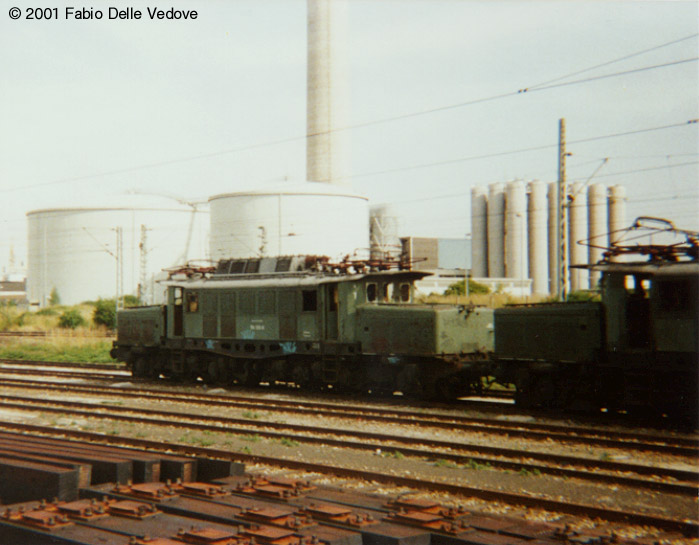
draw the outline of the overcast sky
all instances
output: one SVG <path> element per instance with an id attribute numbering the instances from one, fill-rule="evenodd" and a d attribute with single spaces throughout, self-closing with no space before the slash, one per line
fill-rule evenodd
<path id="1" fill-rule="evenodd" d="M 470 231 L 470 187 L 514 179 L 556 180 L 559 117 L 567 119 L 568 179 L 585 181 L 608 159 L 591 181 L 627 186 L 629 221 L 640 214 L 668 217 L 681 226 L 699 229 L 699 124 L 687 122 L 699 118 L 698 43 L 698 2 L 582 1 L 350 0 L 348 10 L 349 137 L 351 187 L 374 203 L 393 203 L 401 219 L 401 235 L 461 237 Z M 26 20 L 26 2 L 1 0 L 0 30 L 0 268 L 6 265 L 10 246 L 22 262 L 26 260 L 26 211 L 103 200 L 132 189 L 194 200 L 279 180 L 305 180 L 306 0 L 178 0 L 170 4 L 97 0 L 89 4 L 54 2 L 59 20 Z M 185 21 L 149 20 L 145 6 L 198 11 L 198 19 Z M 65 6 L 101 8 L 103 20 L 65 20 Z M 141 8 L 145 16 L 139 21 L 107 20 L 108 6 Z M 14 21 L 8 11 L 17 4 L 23 15 Z"/>

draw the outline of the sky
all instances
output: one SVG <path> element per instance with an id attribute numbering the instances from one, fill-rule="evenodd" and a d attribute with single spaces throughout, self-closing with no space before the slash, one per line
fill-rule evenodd
<path id="1" fill-rule="evenodd" d="M 513 179 L 554 181 L 558 175 L 558 119 L 566 119 L 568 180 L 626 186 L 628 221 L 640 215 L 662 216 L 685 228 L 699 229 L 699 124 L 690 122 L 699 118 L 699 6 L 698 2 L 604 1 L 349 0 L 347 10 L 349 101 L 344 132 L 349 146 L 348 184 L 373 204 L 391 204 L 400 220 L 400 235 L 462 237 L 470 232 L 470 188 Z M 18 262 L 26 262 L 26 213 L 36 209 L 104 202 L 130 191 L 172 196 L 187 201 L 205 201 L 212 195 L 305 178 L 306 0 L 177 0 L 170 3 L 109 0 L 53 2 L 57 16 L 50 20 L 29 20 L 25 1 L 0 0 L 0 270 L 7 264 L 11 248 Z M 146 7 L 198 11 L 196 20 L 149 20 Z M 108 20 L 108 7 L 142 9 L 142 20 Z M 66 19 L 66 8 L 103 10 L 102 20 Z M 20 19 L 11 19 L 10 8 L 20 7 Z"/>

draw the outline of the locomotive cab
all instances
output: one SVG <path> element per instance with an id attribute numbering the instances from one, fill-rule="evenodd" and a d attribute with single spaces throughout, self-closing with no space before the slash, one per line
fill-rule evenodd
<path id="1" fill-rule="evenodd" d="M 687 414 L 695 413 L 697 398 L 697 365 L 699 358 L 697 343 L 699 336 L 699 263 L 687 262 L 662 262 L 658 263 L 611 263 L 592 267 L 602 272 L 602 295 L 605 306 L 606 348 L 607 357 L 601 368 L 603 380 L 599 383 L 602 391 L 615 390 L 624 394 L 617 396 L 619 405 L 629 407 L 652 407 L 664 412 L 680 412 Z"/>

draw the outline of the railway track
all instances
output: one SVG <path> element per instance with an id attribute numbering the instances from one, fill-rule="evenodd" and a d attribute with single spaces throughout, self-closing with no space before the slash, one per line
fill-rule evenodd
<path id="1" fill-rule="evenodd" d="M 681 520 L 664 516 L 603 507 L 575 502 L 506 492 L 387 473 L 353 469 L 329 464 L 313 463 L 290 459 L 240 453 L 190 445 L 176 445 L 151 440 L 112 436 L 84 431 L 62 430 L 41 426 L 11 423 L 0 423 L 0 428 L 28 433 L 63 437 L 100 444 L 110 444 L 178 455 L 192 455 L 258 464 L 274 468 L 286 468 L 335 477 L 366 481 L 432 492 L 441 492 L 456 496 L 477 498 L 482 500 L 576 516 L 629 525 L 649 526 L 666 531 L 677 532 L 687 536 L 696 536 L 699 532 L 699 525 L 695 521 Z"/>
<path id="2" fill-rule="evenodd" d="M 368 421 L 450 430 L 457 430 L 537 440 L 554 440 L 561 443 L 592 445 L 611 448 L 619 448 L 627 451 L 654 452 L 685 456 L 699 456 L 699 446 L 697 438 L 663 434 L 652 434 L 576 426 L 480 418 L 430 412 L 361 405 L 342 405 L 338 403 L 311 402 L 256 398 L 224 394 L 170 393 L 157 389 L 120 387 L 118 391 L 108 386 L 89 386 L 62 384 L 61 390 L 143 400 L 156 400 L 190 404 L 201 404 L 228 408 L 243 409 L 357 419 Z M 0 380 L 0 386 L 19 387 L 36 390 L 49 388 L 44 382 Z"/>
<path id="3" fill-rule="evenodd" d="M 301 425 L 215 416 L 199 415 L 179 412 L 148 409 L 147 416 L 142 416 L 142 407 L 106 406 L 93 403 L 32 398 L 6 395 L 0 403 L 0 408 L 58 413 L 72 417 L 93 418 L 126 422 L 143 425 L 159 426 L 224 434 L 233 432 L 238 435 L 264 438 L 278 441 L 289 440 L 296 442 L 365 451 L 385 450 L 397 455 L 461 465 L 476 464 L 503 470 L 548 475 L 650 490 L 695 497 L 699 494 L 699 473 L 658 467 L 542 453 L 423 438 Z"/>

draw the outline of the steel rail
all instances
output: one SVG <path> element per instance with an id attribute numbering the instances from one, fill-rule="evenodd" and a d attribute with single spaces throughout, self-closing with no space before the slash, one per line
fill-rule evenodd
<path id="1" fill-rule="evenodd" d="M 458 454 L 435 452 L 414 448 L 416 444 L 434 448 L 479 452 L 483 455 L 483 448 L 479 445 L 434 440 L 416 437 L 395 436 L 384 434 L 336 429 L 330 430 L 316 427 L 268 422 L 253 423 L 248 420 L 204 415 L 200 416 L 160 410 L 147 411 L 149 415 L 155 415 L 179 420 L 156 419 L 142 416 L 130 416 L 125 413 L 137 413 L 144 409 L 129 407 L 105 407 L 90 403 L 32 399 L 15 396 L 5 396 L 20 403 L 0 401 L 0 406 L 16 409 L 28 409 L 26 403 L 43 411 L 161 426 L 178 427 L 213 432 L 252 435 L 279 440 L 291 437 L 289 433 L 264 431 L 259 428 L 283 429 L 317 434 L 322 436 L 292 435 L 293 439 L 303 443 L 318 444 L 351 449 L 374 451 L 381 448 L 408 456 L 447 461 L 460 464 L 479 463 L 506 470 L 525 471 L 653 490 L 696 497 L 699 493 L 699 473 L 623 463 L 598 461 L 573 457 L 546 454 L 545 462 L 582 467 L 592 471 L 586 471 L 528 463 L 516 462 Z M 687 483 L 670 483 L 617 475 L 595 473 L 601 469 L 656 476 L 681 480 Z M 491 455 L 536 459 L 535 454 L 525 451 L 487 447 Z M 353 441 L 327 438 L 327 435 L 352 437 L 361 441 Z M 258 428 L 237 428 L 232 430 L 230 425 L 256 425 Z M 411 447 L 387 445 L 393 443 L 412 445 Z M 365 440 L 379 441 L 372 445 Z M 72 407 L 82 407 L 77 409 L 64 410 Z M 214 425 L 212 421 L 224 425 Z"/>
<path id="2" fill-rule="evenodd" d="M 426 418 L 423 412 L 363 407 L 346 407 L 336 404 L 274 400 L 257 400 L 247 397 L 222 395 L 183 393 L 171 394 L 156 390 L 133 388 L 120 388 L 118 393 L 110 387 L 65 385 L 65 389 L 88 392 L 99 389 L 100 393 L 114 396 L 157 399 L 184 403 L 184 402 L 251 409 L 280 410 L 290 410 L 295 413 L 350 418 L 369 418 L 375 421 L 454 430 L 472 431 L 533 439 L 552 439 L 562 442 L 610 447 L 649 452 L 655 452 L 685 456 L 699 456 L 699 440 L 695 438 L 642 434 L 621 431 L 593 429 L 576 426 L 572 427 L 552 424 L 505 422 L 500 420 L 431 414 Z M 33 384 L 26 389 L 42 388 Z M 16 381 L 23 384 L 29 381 Z M 608 437 L 599 437 L 605 433 Z"/>
<path id="3" fill-rule="evenodd" d="M 663 530 L 681 533 L 686 536 L 696 536 L 699 532 L 699 523 L 693 521 L 683 520 L 602 507 L 474 487 L 426 480 L 383 473 L 351 469 L 324 464 L 310 463 L 293 460 L 248 454 L 238 453 L 204 447 L 177 445 L 149 440 L 111 436 L 90 432 L 66 430 L 57 430 L 49 427 L 5 422 L 0 422 L 0 428 L 52 435 L 60 435 L 64 437 L 169 453 L 179 455 L 189 455 L 213 457 L 227 460 L 259 464 L 358 480 L 446 493 L 453 495 L 472 497 L 487 501 L 495 501 L 507 504 L 551 511 L 575 516 L 592 518 L 611 522 L 654 527 Z"/>

